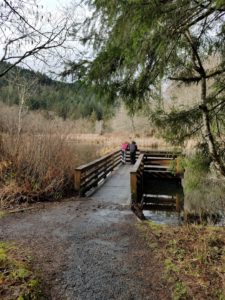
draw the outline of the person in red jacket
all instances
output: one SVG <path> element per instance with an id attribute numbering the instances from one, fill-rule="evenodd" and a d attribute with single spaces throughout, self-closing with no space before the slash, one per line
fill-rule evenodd
<path id="1" fill-rule="evenodd" d="M 124 144 L 123 142 L 121 146 L 122 158 L 122 163 L 125 164 L 126 162 L 126 151 L 129 150 L 129 143 L 128 142 L 124 142 Z"/>

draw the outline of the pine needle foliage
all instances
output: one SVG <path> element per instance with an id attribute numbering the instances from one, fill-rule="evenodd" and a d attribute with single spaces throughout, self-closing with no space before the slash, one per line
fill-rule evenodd
<path id="1" fill-rule="evenodd" d="M 201 133 L 208 146 L 208 152 L 220 173 L 225 175 L 225 166 L 221 159 L 216 144 L 219 130 L 223 130 L 223 123 L 221 115 L 224 111 L 225 97 L 225 88 L 223 84 L 225 77 L 225 27 L 224 23 L 225 9 L 225 1 L 219 0 L 122 0 L 89 0 L 84 2 L 91 7 L 93 14 L 83 23 L 83 41 L 93 48 L 93 55 L 91 59 L 83 58 L 78 61 L 69 63 L 71 72 L 80 77 L 79 69 L 82 69 L 82 78 L 99 88 L 108 95 L 112 102 L 118 97 L 123 99 L 134 108 L 134 101 L 138 102 L 140 108 L 147 102 L 152 101 L 162 79 L 174 80 L 187 85 L 199 84 L 201 88 L 201 95 L 197 102 L 197 106 L 192 108 L 187 112 L 179 110 L 160 114 L 161 119 L 152 117 L 161 128 L 165 128 L 165 121 L 173 130 L 175 139 L 181 140 L 188 137 L 197 132 Z M 209 69 L 206 62 L 210 57 L 218 57 L 218 63 Z M 220 126 L 215 126 L 215 122 Z"/>

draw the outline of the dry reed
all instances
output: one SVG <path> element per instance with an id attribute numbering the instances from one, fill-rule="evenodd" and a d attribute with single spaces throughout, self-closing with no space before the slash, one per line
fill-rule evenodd
<path id="1" fill-rule="evenodd" d="M 58 199 L 69 192 L 73 189 L 73 176 L 75 167 L 92 159 L 96 158 L 97 153 L 92 148 L 92 152 L 88 154 L 89 149 L 82 149 L 82 154 L 81 156 L 78 147 L 75 143 L 69 143 L 67 137 L 68 133 L 72 127 L 71 122 L 64 122 L 65 128 L 59 125 L 62 120 L 47 120 L 42 117 L 41 114 L 29 113 L 24 114 L 22 122 L 22 131 L 18 133 L 18 108 L 1 105 L 0 134 L 0 196 L 1 206 L 7 207 L 16 203 L 54 199 Z"/>

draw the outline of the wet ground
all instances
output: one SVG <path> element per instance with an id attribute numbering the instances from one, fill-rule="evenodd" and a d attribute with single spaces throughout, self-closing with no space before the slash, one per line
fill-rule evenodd
<path id="1" fill-rule="evenodd" d="M 48 204 L 41 208 L 36 208 L 32 211 L 14 214 L 0 219 L 0 239 L 6 241 L 12 241 L 32 254 L 35 268 L 46 282 L 45 288 L 48 294 L 49 299 L 89 300 L 130 299 L 166 299 L 170 299 L 168 288 L 163 281 L 160 262 L 152 255 L 136 225 L 138 221 L 129 208 L 130 193 L 129 188 L 129 172 L 130 166 L 124 166 L 115 172 L 115 176 L 110 177 L 101 189 L 88 198 L 78 199 L 73 198 L 63 202 Z"/>

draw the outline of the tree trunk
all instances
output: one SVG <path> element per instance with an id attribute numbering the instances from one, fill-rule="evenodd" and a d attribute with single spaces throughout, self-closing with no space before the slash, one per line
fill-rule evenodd
<path id="1" fill-rule="evenodd" d="M 134 119 L 134 115 L 133 115 L 129 118 L 131 118 L 131 123 L 133 134 L 134 136 L 135 132 L 135 128 Z"/>
<path id="2" fill-rule="evenodd" d="M 225 176 L 225 167 L 217 151 L 214 138 L 212 133 L 211 131 L 210 124 L 209 111 L 207 107 L 206 96 L 206 78 L 202 78 L 201 85 L 201 97 L 202 105 L 200 105 L 200 108 L 202 112 L 203 124 L 203 133 L 208 146 L 209 153 L 211 158 L 214 163 L 216 168 L 221 174 L 221 175 Z"/>

